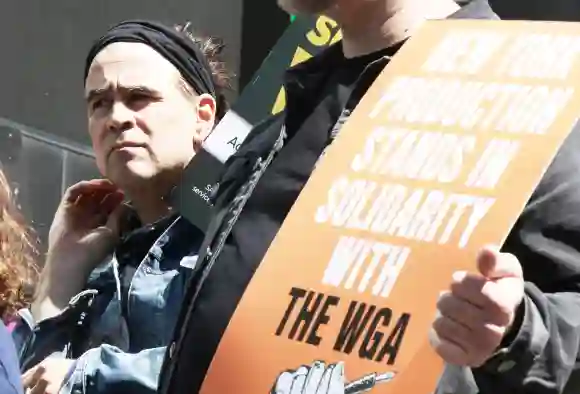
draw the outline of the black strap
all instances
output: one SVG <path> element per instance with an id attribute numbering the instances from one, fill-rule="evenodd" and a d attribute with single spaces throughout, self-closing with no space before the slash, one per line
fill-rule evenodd
<path id="1" fill-rule="evenodd" d="M 225 219 L 230 213 L 233 203 L 239 196 L 240 192 L 244 187 L 243 185 L 239 190 L 227 209 L 220 210 L 210 223 L 206 231 L 204 239 L 200 247 L 200 251 L 198 257 L 198 262 L 203 262 L 208 257 L 219 254 L 219 250 L 211 250 L 211 244 L 215 241 L 221 230 Z M 286 138 L 286 130 L 284 116 L 273 119 L 281 121 L 280 132 L 271 149 L 267 157 L 262 164 L 261 169 L 257 172 L 258 176 L 251 190 L 246 191 L 244 199 L 240 202 L 239 211 L 241 212 L 247 201 L 251 195 L 254 188 L 263 174 L 271 163 L 278 151 L 282 148 Z M 237 214 L 235 218 L 231 220 L 232 226 L 221 234 L 226 239 L 229 235 L 237 219 Z M 259 158 L 257 164 L 258 166 L 261 162 Z"/>
<path id="2" fill-rule="evenodd" d="M 239 190 L 227 209 L 222 210 L 212 221 L 208 229 L 198 257 L 201 272 L 190 279 L 185 300 L 189 300 L 186 313 L 178 322 L 176 326 L 179 334 L 177 344 L 172 344 L 168 349 L 168 355 L 164 358 L 169 361 L 168 367 L 162 369 L 162 375 L 159 380 L 160 384 L 160 392 L 167 392 L 168 387 L 171 383 L 167 377 L 172 377 L 175 366 L 175 361 L 182 349 L 179 343 L 183 340 L 187 327 L 184 323 L 188 321 L 195 308 L 200 292 L 218 257 L 240 214 L 260 179 L 283 146 L 286 138 L 286 128 L 283 120 L 279 135 L 265 160 L 259 159 L 256 164 L 259 168 Z M 228 222 L 225 229 L 221 230 L 224 224 L 225 218 L 232 213 L 232 209 L 236 209 L 233 216 Z M 217 244 L 212 251 L 212 245 L 217 239 Z M 177 353 L 171 354 L 174 345 Z"/>

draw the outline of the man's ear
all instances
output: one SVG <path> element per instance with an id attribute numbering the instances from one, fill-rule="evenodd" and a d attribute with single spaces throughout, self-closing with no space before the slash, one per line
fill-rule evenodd
<path id="1" fill-rule="evenodd" d="M 199 137 L 203 142 L 210 134 L 214 127 L 216 119 L 216 100 L 211 95 L 207 94 L 203 94 L 198 96 L 196 109 L 198 122 L 199 122 Z"/>

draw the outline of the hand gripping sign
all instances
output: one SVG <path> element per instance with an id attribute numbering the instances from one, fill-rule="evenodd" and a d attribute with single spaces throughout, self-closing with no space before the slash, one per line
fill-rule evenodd
<path id="1" fill-rule="evenodd" d="M 502 244 L 563 141 L 575 126 L 580 110 L 580 24 L 527 22 L 450 20 L 428 22 L 409 40 L 376 80 L 316 168 L 249 285 L 223 337 L 200 392 L 207 394 L 235 392 L 239 394 L 280 393 L 344 394 L 361 392 L 431 394 L 442 370 L 442 363 L 428 345 L 427 333 L 434 317 L 438 293 L 449 286 L 452 271 L 474 269 L 476 252 L 484 245 Z"/>

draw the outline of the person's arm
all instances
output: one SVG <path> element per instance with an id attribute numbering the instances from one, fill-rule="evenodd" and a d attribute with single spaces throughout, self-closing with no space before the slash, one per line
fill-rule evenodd
<path id="1" fill-rule="evenodd" d="M 526 295 L 524 299 L 521 323 L 516 331 L 515 336 L 507 346 L 499 350 L 496 355 L 480 368 L 472 370 L 481 393 L 485 394 L 507 389 L 521 390 L 532 393 L 562 393 L 566 390 L 579 390 L 577 383 L 569 382 L 571 374 L 577 370 L 576 363 L 580 342 L 580 293 L 564 293 L 546 294 L 530 283 L 526 283 Z"/>
<path id="2" fill-rule="evenodd" d="M 522 265 L 526 282 L 525 295 L 520 322 L 513 330 L 514 338 L 481 368 L 473 370 L 482 394 L 502 392 L 513 387 L 531 393 L 560 393 L 569 391 L 580 392 L 580 369 L 577 365 L 580 343 L 580 160 L 578 152 L 580 145 L 580 128 L 577 127 L 569 136 L 515 225 L 501 251 L 514 254 Z"/>
<path id="3" fill-rule="evenodd" d="M 57 316 L 66 308 L 69 300 L 83 289 L 89 275 L 114 249 L 119 240 L 121 218 L 127 209 L 122 203 L 124 196 L 110 181 L 101 179 L 82 181 L 67 189 L 57 210 L 49 231 L 47 256 L 30 310 L 37 323 Z"/>
<path id="4" fill-rule="evenodd" d="M 34 321 L 39 322 L 49 319 L 61 314 L 68 304 L 70 300 L 84 289 L 89 276 L 94 267 L 84 262 L 79 260 L 77 256 L 69 254 L 66 258 L 58 257 L 54 259 L 48 256 L 38 282 L 35 296 L 30 308 L 30 312 L 34 318 Z"/>
<path id="5" fill-rule="evenodd" d="M 3 359 L 3 355 L 0 355 L 0 392 L 4 394 L 23 394 L 23 389 L 20 383 L 20 375 L 16 374 L 16 375 L 8 373 L 8 368 Z"/>
<path id="6" fill-rule="evenodd" d="M 77 328 L 80 315 L 87 310 L 97 295 L 97 290 L 88 289 L 73 297 L 65 308 L 57 315 L 39 322 L 36 322 L 31 312 L 27 309 L 20 310 L 11 333 L 20 361 L 21 368 L 25 371 L 52 355 L 65 355 Z"/>
<path id="7" fill-rule="evenodd" d="M 23 387 L 21 382 L 18 364 L 18 360 L 16 354 L 10 335 L 2 321 L 0 321 L 0 393 L 5 394 L 23 394 Z"/>
<path id="8" fill-rule="evenodd" d="M 147 349 L 137 353 L 125 353 L 115 347 L 108 345 L 101 345 L 100 347 L 89 350 L 77 360 L 71 372 L 64 382 L 61 393 L 103 394 L 124 394 L 128 393 L 151 394 L 157 393 L 159 375 L 164 356 L 166 351 L 166 347 Z"/>
<path id="9" fill-rule="evenodd" d="M 62 364 L 57 361 L 64 359 L 67 344 L 70 339 L 67 328 L 72 326 L 68 323 L 63 322 L 73 316 L 74 305 L 68 307 L 59 315 L 47 320 L 36 326 L 30 321 L 31 315 L 27 310 L 21 311 L 22 317 L 12 333 L 15 343 L 20 344 L 19 350 L 22 364 L 24 370 L 41 365 L 46 371 L 41 375 L 52 383 L 56 379 L 64 385 L 60 393 L 90 394 L 137 393 L 141 394 L 156 393 L 158 377 L 167 347 L 162 347 L 144 350 L 138 353 L 125 353 L 115 347 L 105 344 L 89 350 L 74 361 L 73 366 L 63 379 Z"/>

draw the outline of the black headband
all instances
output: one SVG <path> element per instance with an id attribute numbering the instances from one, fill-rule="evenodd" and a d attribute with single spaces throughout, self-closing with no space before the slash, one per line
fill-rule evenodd
<path id="1" fill-rule="evenodd" d="M 121 23 L 113 27 L 103 36 L 94 43 L 87 56 L 85 65 L 84 78 L 86 80 L 92 62 L 98 53 L 108 45 L 117 42 L 132 42 L 146 44 L 155 50 L 174 65 L 180 72 L 182 76 L 198 94 L 208 93 L 216 98 L 216 88 L 212 78 L 212 72 L 209 64 L 199 45 L 180 32 L 155 22 L 142 20 L 129 20 Z"/>

